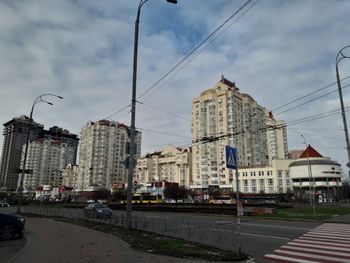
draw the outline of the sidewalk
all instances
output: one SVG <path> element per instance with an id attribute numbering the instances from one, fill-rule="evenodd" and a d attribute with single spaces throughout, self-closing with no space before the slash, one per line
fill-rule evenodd
<path id="1" fill-rule="evenodd" d="M 41 218 L 26 218 L 26 228 L 25 235 L 28 241 L 26 246 L 7 262 L 10 263 L 70 263 L 72 262 L 81 263 L 160 263 L 164 262 L 169 263 L 191 263 L 208 262 L 208 261 L 177 258 L 150 254 L 134 250 L 126 243 L 117 237 L 76 225 L 55 221 L 51 219 Z"/>

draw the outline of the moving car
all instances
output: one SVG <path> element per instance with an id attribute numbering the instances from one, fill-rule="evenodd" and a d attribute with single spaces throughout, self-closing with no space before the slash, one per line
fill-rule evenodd
<path id="1" fill-rule="evenodd" d="M 4 201 L 0 201 L 0 208 L 5 207 L 10 207 L 10 204 L 9 203 Z"/>
<path id="2" fill-rule="evenodd" d="M 92 203 L 94 204 L 90 204 L 84 208 L 84 213 L 85 217 L 100 218 L 111 218 L 112 214 L 112 210 L 105 205 L 100 203 Z"/>
<path id="3" fill-rule="evenodd" d="M 0 240 L 8 240 L 21 237 L 23 233 L 25 224 L 25 218 L 17 214 L 1 213 L 0 214 Z"/>

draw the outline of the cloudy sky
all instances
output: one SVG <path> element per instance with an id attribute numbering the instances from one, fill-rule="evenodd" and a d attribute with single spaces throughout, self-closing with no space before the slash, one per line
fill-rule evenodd
<path id="1" fill-rule="evenodd" d="M 227 23 L 204 49 L 200 49 L 175 71 L 146 93 L 160 78 L 246 2 L 246 0 L 178 0 L 177 6 L 162 0 L 151 0 L 143 6 L 141 17 L 138 74 L 138 98 L 143 104 L 138 104 L 136 126 L 143 129 L 142 153 L 160 150 L 168 144 L 183 146 L 191 144 L 191 101 L 204 90 L 213 87 L 220 79 L 221 74 L 235 82 L 242 92 L 250 94 L 261 105 L 273 111 L 277 119 L 285 120 L 287 124 L 311 116 L 339 109 L 339 99 L 335 84 L 285 107 L 274 110 L 279 107 L 335 82 L 335 56 L 342 47 L 350 44 L 350 1 L 318 0 L 301 1 L 271 0 L 251 1 L 242 12 Z M 5 123 L 14 117 L 29 113 L 33 100 L 42 93 L 60 94 L 65 99 L 48 98 L 55 105 L 37 104 L 33 119 L 48 128 L 56 124 L 78 135 L 86 122 L 107 118 L 130 125 L 129 108 L 115 114 L 130 103 L 131 91 L 134 24 L 138 0 L 1 0 L 0 5 L 0 122 Z M 345 165 L 347 159 L 343 127 L 340 113 L 326 117 L 288 126 L 288 141 L 290 150 L 304 148 L 300 134 L 304 135 L 308 142 L 322 154 L 340 162 L 347 173 Z M 341 79 L 350 76 L 350 59 L 345 59 L 340 64 Z M 350 106 L 350 87 L 343 90 L 345 106 Z M 342 82 L 343 87 L 350 84 L 350 78 Z M 346 53 L 350 56 L 350 48 Z"/>

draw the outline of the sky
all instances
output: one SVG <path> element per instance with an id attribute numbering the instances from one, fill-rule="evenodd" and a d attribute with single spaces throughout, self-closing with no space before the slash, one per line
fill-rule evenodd
<path id="1" fill-rule="evenodd" d="M 177 6 L 162 0 L 150 0 L 142 7 L 139 39 L 137 97 L 136 127 L 142 130 L 142 154 L 157 151 L 170 144 L 181 146 L 191 146 L 191 102 L 204 90 L 214 87 L 223 75 L 237 85 L 242 93 L 250 94 L 260 105 L 272 110 L 275 118 L 286 121 L 289 150 L 306 148 L 300 134 L 321 154 L 339 162 L 346 174 L 349 170 L 345 165 L 348 161 L 341 114 L 335 111 L 340 109 L 339 97 L 336 90 L 335 59 L 339 50 L 350 44 L 350 1 L 337 0 L 268 0 L 252 1 L 208 42 L 184 63 L 148 92 L 144 93 L 246 2 L 246 0 L 178 0 Z M 2 124 L 23 114 L 29 115 L 33 101 L 41 94 L 50 93 L 62 96 L 63 100 L 48 96 L 52 106 L 42 103 L 36 104 L 33 116 L 35 121 L 44 125 L 46 129 L 52 126 L 59 126 L 79 135 L 82 127 L 88 122 L 107 118 L 130 125 L 130 108 L 117 112 L 130 104 L 131 97 L 134 24 L 138 4 L 137 0 L 1 0 L 0 7 L 0 120 Z M 341 78 L 350 77 L 350 59 L 344 59 L 338 64 Z M 350 78 L 342 81 L 345 108 L 350 105 Z M 297 124 L 293 121 L 335 110 L 334 115 Z M 303 97 L 330 84 L 334 84 L 307 97 Z M 298 98 L 304 98 L 282 108 L 278 108 Z M 350 56 L 350 48 L 344 50 L 344 54 Z M 0 148 L 4 141 L 1 135 Z"/>

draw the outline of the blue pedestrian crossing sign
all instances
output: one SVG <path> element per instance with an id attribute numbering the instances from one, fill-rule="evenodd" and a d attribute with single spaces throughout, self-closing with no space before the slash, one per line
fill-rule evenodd
<path id="1" fill-rule="evenodd" d="M 230 169 L 235 169 L 237 168 L 236 161 L 236 148 L 232 147 L 228 145 L 226 145 L 226 167 Z"/>

